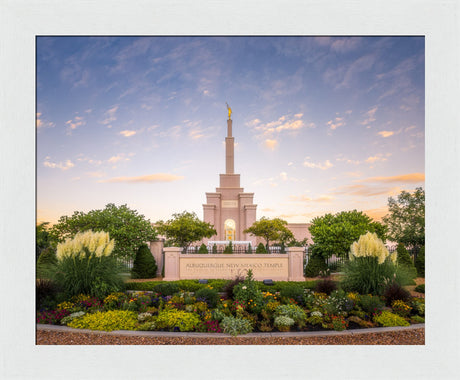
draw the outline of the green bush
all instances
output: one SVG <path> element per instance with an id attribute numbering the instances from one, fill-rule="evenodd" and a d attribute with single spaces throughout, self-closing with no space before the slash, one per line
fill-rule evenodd
<path id="1" fill-rule="evenodd" d="M 159 293 L 163 296 L 168 296 L 178 292 L 180 289 L 178 284 L 174 282 L 163 282 L 154 286 L 154 291 Z"/>
<path id="2" fill-rule="evenodd" d="M 45 309 L 51 310 L 55 309 L 57 305 L 61 300 L 59 297 L 59 294 L 61 290 L 56 283 L 51 280 L 47 279 L 36 279 L 36 310 Z"/>
<path id="3" fill-rule="evenodd" d="M 288 331 L 290 327 L 294 325 L 295 323 L 294 319 L 284 315 L 280 315 L 282 316 L 276 316 L 274 319 L 274 326 L 278 328 L 281 331 Z"/>
<path id="4" fill-rule="evenodd" d="M 132 311 L 120 310 L 111 310 L 113 311 L 99 312 L 86 314 L 81 317 L 73 319 L 68 325 L 69 327 L 82 329 L 99 330 L 105 331 L 122 330 L 135 330 L 137 321 L 137 313 Z"/>
<path id="5" fill-rule="evenodd" d="M 228 245 L 225 248 L 223 253 L 226 254 L 232 254 L 233 252 L 233 246 L 231 240 Z"/>
<path id="6" fill-rule="evenodd" d="M 208 249 L 204 243 L 202 244 L 201 245 L 198 251 L 199 254 L 206 254 L 210 253 L 208 251 Z"/>
<path id="7" fill-rule="evenodd" d="M 383 308 L 384 306 L 384 302 L 377 296 L 367 295 L 363 295 L 359 297 L 358 303 L 362 310 L 369 314 L 380 312 Z"/>
<path id="8" fill-rule="evenodd" d="M 195 296 L 197 300 L 202 299 L 207 303 L 210 308 L 214 308 L 216 307 L 219 300 L 219 296 L 218 291 L 209 287 L 204 287 L 195 292 Z"/>
<path id="9" fill-rule="evenodd" d="M 417 292 L 422 293 L 424 294 L 425 292 L 425 284 L 421 284 L 417 286 L 416 286 L 414 290 Z"/>
<path id="10" fill-rule="evenodd" d="M 296 283 L 292 284 L 289 284 L 289 286 L 283 287 L 280 291 L 280 296 L 288 299 L 292 299 L 299 303 L 303 303 L 304 297 L 304 290 L 303 286 Z"/>
<path id="11" fill-rule="evenodd" d="M 63 291 L 68 298 L 76 295 L 83 294 L 94 296 L 99 298 L 103 298 L 110 293 L 124 290 L 124 283 L 120 273 L 121 267 L 112 253 L 114 246 L 114 240 L 110 240 L 108 233 L 102 232 L 93 232 L 90 230 L 82 233 L 77 233 L 73 239 L 68 239 L 63 243 L 58 244 L 57 249 L 57 254 L 58 262 L 52 275 L 53 279 L 56 283 Z"/>
<path id="12" fill-rule="evenodd" d="M 259 243 L 256 249 L 256 253 L 258 254 L 262 254 L 267 253 L 267 251 L 264 245 L 262 244 L 264 243 Z"/>
<path id="13" fill-rule="evenodd" d="M 156 277 L 157 267 L 155 259 L 147 245 L 143 244 L 138 248 L 133 265 L 131 274 L 132 278 L 139 279 L 154 278 Z"/>
<path id="14" fill-rule="evenodd" d="M 248 245 L 247 252 L 248 254 L 252 254 L 253 252 L 252 246 L 250 242 Z"/>
<path id="15" fill-rule="evenodd" d="M 235 336 L 249 333 L 253 331 L 253 327 L 250 321 L 246 319 L 240 318 L 236 318 L 231 316 L 224 317 L 220 326 L 223 328 L 223 332 Z"/>
<path id="16" fill-rule="evenodd" d="M 51 271 L 52 273 L 58 262 L 54 248 L 49 247 L 44 249 L 40 255 L 37 262 L 37 278 L 47 278 Z"/>
<path id="17" fill-rule="evenodd" d="M 414 267 L 414 264 L 408 252 L 403 243 L 399 243 L 396 250 L 397 254 L 397 263 L 400 265 L 404 265 L 408 267 Z"/>
<path id="18" fill-rule="evenodd" d="M 415 266 L 417 271 L 417 275 L 424 278 L 425 276 L 425 248 L 426 247 L 422 246 L 417 254 L 417 256 L 415 260 Z"/>
<path id="19" fill-rule="evenodd" d="M 288 305 L 282 305 L 278 306 L 275 310 L 275 316 L 283 316 L 287 317 L 292 318 L 295 323 L 301 327 L 304 326 L 307 318 L 307 316 L 304 310 L 300 307 L 296 305 L 290 304 Z"/>
<path id="20" fill-rule="evenodd" d="M 341 283 L 341 287 L 346 290 L 360 293 L 361 294 L 369 294 L 382 295 L 388 282 L 392 280 L 402 286 L 413 284 L 412 275 L 404 266 L 396 266 L 388 256 L 383 263 L 379 264 L 377 257 L 358 257 L 347 261 L 344 266 L 344 278 Z"/>
<path id="21" fill-rule="evenodd" d="M 200 322 L 199 316 L 195 313 L 191 313 L 180 310 L 174 309 L 168 309 L 160 312 L 155 322 L 156 327 L 163 329 L 174 330 L 174 328 L 178 328 L 182 332 L 193 331 Z"/>
<path id="22" fill-rule="evenodd" d="M 247 275 L 244 281 L 236 285 L 233 289 L 234 299 L 242 303 L 247 304 L 248 310 L 253 312 L 257 314 L 261 310 L 263 306 L 263 299 L 262 292 L 258 288 L 258 284 L 253 278 L 253 274 L 252 270 L 248 270 Z"/>
<path id="23" fill-rule="evenodd" d="M 308 277 L 314 277 L 318 276 L 321 271 L 326 271 L 328 268 L 327 264 L 325 260 L 321 254 L 317 253 L 312 253 L 307 264 L 305 268 L 305 276 Z"/>
<path id="24" fill-rule="evenodd" d="M 406 326 L 410 326 L 410 323 L 403 318 L 398 315 L 392 313 L 388 311 L 384 311 L 379 315 L 375 315 L 373 319 L 374 321 L 375 322 L 384 327 Z"/>
<path id="25" fill-rule="evenodd" d="M 215 244 L 213 244 L 212 249 L 212 254 L 217 254 L 217 245 Z"/>

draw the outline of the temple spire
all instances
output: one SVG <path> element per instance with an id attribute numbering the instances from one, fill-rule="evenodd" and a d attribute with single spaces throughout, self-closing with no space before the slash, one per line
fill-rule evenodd
<path id="1" fill-rule="evenodd" d="M 228 118 L 227 123 L 227 137 L 225 138 L 226 150 L 226 174 L 234 174 L 234 139 L 232 136 L 232 120 Z"/>

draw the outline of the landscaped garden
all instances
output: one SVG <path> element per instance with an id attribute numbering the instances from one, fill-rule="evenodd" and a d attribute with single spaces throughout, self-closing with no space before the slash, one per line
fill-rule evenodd
<path id="1" fill-rule="evenodd" d="M 130 282 L 120 281 L 116 260 L 110 255 L 114 245 L 105 232 L 95 233 L 89 231 L 59 245 L 57 251 L 57 261 L 51 264 L 55 276 L 37 281 L 37 323 L 63 325 L 75 328 L 107 331 L 122 330 L 200 332 L 223 332 L 234 336 L 251 332 L 343 330 L 386 326 L 406 326 L 424 322 L 425 303 L 424 298 L 414 297 L 403 287 L 414 284 L 415 271 L 408 266 L 397 264 L 397 253 L 390 254 L 376 234 L 367 233 L 352 245 L 350 256 L 338 280 L 332 280 L 329 276 L 305 282 L 276 282 L 272 285 L 266 285 L 253 279 L 252 271 L 248 270 L 246 277 L 229 280 L 210 280 L 205 284 L 197 280 Z M 140 269 L 135 267 L 132 273 L 139 273 Z"/>

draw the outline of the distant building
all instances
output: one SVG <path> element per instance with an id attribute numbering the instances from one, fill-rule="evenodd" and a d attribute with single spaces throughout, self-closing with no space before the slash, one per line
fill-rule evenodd
<path id="1" fill-rule="evenodd" d="M 218 234 L 210 239 L 205 239 L 204 242 L 215 241 L 242 241 L 251 242 L 252 247 L 263 240 L 242 232 L 248 228 L 257 220 L 256 215 L 257 205 L 253 203 L 254 193 L 246 193 L 240 185 L 240 174 L 235 174 L 234 169 L 234 138 L 232 135 L 232 126 L 231 111 L 229 108 L 229 118 L 227 121 L 227 137 L 225 138 L 226 162 L 226 170 L 225 174 L 220 174 L 220 186 L 216 188 L 215 192 L 206 193 L 206 204 L 203 204 L 203 220 L 213 225 Z M 287 226 L 294 235 L 296 240 L 301 241 L 307 238 L 310 245 L 312 242 L 307 223 L 295 223 Z"/>

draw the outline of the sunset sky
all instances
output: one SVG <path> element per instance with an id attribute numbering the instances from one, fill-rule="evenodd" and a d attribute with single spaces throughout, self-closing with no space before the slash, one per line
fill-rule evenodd
<path id="1" fill-rule="evenodd" d="M 315 216 L 356 209 L 376 218 L 386 215 L 387 197 L 425 185 L 425 45 L 423 37 L 37 37 L 36 51 L 37 173 L 37 220 L 55 223 L 60 216 L 104 207 L 107 203 L 126 204 L 154 222 L 185 210 L 195 212 L 202 219 L 202 204 L 206 202 L 205 192 L 213 192 L 219 184 L 219 173 L 225 172 L 226 101 L 231 106 L 235 141 L 235 172 L 241 174 L 241 184 L 245 191 L 255 193 L 254 201 L 258 206 L 257 217 L 280 217 L 290 222 L 308 222 Z"/>

